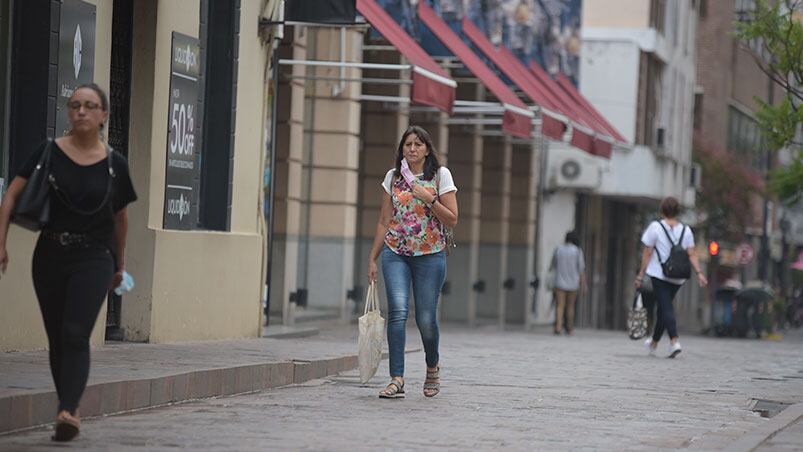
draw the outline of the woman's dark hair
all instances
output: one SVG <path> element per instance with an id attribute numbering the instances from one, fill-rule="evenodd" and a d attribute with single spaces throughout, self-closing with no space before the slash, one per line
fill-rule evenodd
<path id="1" fill-rule="evenodd" d="M 574 231 L 568 231 L 565 237 L 565 242 L 568 243 L 574 244 L 574 245 L 579 247 L 579 243 L 580 245 L 578 234 Z"/>
<path id="2" fill-rule="evenodd" d="M 414 134 L 424 143 L 428 150 L 428 154 L 424 163 L 423 179 L 427 180 L 431 180 L 441 166 L 439 158 L 429 133 L 423 128 L 417 125 L 413 125 L 408 127 L 402 136 L 399 143 L 395 163 L 395 169 L 394 176 L 400 176 L 401 162 L 403 158 L 403 152 L 404 144 L 409 135 Z"/>
<path id="3" fill-rule="evenodd" d="M 100 86 L 95 83 L 87 83 L 78 86 L 73 92 L 74 96 L 74 93 L 81 89 L 89 89 L 94 91 L 100 99 L 101 103 L 101 107 L 102 111 L 107 112 L 109 111 L 109 103 L 108 98 L 106 94 Z M 102 122 L 99 127 L 99 130 L 103 131 L 104 125 Z M 71 94 L 70 99 L 73 98 Z"/>
<path id="4" fill-rule="evenodd" d="M 665 218 L 669 218 L 673 219 L 679 217 L 681 207 L 679 201 L 675 198 L 670 196 L 663 199 L 660 205 L 660 212 Z"/>

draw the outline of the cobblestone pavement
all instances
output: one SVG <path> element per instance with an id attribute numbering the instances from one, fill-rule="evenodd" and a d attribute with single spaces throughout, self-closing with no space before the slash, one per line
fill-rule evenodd
<path id="1" fill-rule="evenodd" d="M 683 336 L 684 351 L 676 360 L 648 357 L 641 341 L 629 341 L 622 332 L 578 331 L 574 337 L 557 337 L 541 332 L 499 332 L 492 328 L 468 329 L 448 327 L 441 332 L 442 393 L 432 400 L 422 397 L 424 371 L 423 352 L 407 355 L 407 399 L 381 400 L 376 395 L 386 382 L 387 361 L 383 361 L 378 375 L 366 387 L 359 384 L 355 371 L 304 384 L 240 396 L 205 400 L 86 421 L 80 438 L 67 447 L 82 450 L 172 450 L 179 448 L 206 450 L 666 450 L 670 449 L 717 450 L 770 421 L 750 410 L 753 398 L 788 403 L 803 403 L 803 335 L 796 333 L 779 342 Z M 49 431 L 38 429 L 0 438 L 0 450 L 48 450 L 55 446 L 48 441 Z M 799 422 L 775 437 L 779 443 L 765 443 L 766 450 L 802 450 Z M 411 330 L 408 345 L 421 341 Z"/>

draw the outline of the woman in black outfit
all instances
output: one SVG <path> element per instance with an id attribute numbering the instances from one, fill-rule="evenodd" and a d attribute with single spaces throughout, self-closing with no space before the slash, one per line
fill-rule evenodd
<path id="1" fill-rule="evenodd" d="M 51 217 L 38 238 L 33 257 L 33 281 L 48 338 L 50 366 L 59 400 L 54 441 L 69 441 L 79 433 L 80 422 L 77 410 L 89 374 L 89 340 L 100 309 L 109 289 L 119 286 L 125 267 L 125 246 L 128 222 L 126 206 L 137 198 L 130 179 L 127 160 L 106 146 L 99 133 L 108 116 L 109 105 L 105 93 L 94 83 L 77 88 L 67 104 L 72 129 L 69 134 L 40 146 L 11 183 L 0 207 L 0 273 L 5 272 L 9 261 L 6 246 L 8 227 L 15 203 L 43 153 L 50 148 L 50 173 L 55 180 L 50 189 Z"/>

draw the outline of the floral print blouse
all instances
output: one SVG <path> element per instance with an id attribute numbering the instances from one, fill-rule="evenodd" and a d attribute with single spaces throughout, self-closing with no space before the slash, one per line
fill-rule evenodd
<path id="1" fill-rule="evenodd" d="M 402 176 L 391 178 L 393 213 L 384 242 L 391 250 L 397 254 L 405 256 L 419 256 L 437 253 L 445 249 L 446 245 L 443 226 L 427 204 L 414 197 L 411 189 Z M 419 178 L 417 182 L 432 193 L 437 191 L 436 183 L 438 178 L 434 177 L 430 181 Z M 441 186 L 441 195 L 446 191 Z M 439 176 L 442 184 L 444 178 Z M 448 178 L 451 182 L 451 174 Z"/>

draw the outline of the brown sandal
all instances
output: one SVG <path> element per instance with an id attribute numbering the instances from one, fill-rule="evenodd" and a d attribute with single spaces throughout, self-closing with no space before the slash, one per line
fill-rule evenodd
<path id="1" fill-rule="evenodd" d="M 405 398 L 404 382 L 394 377 L 384 390 L 379 393 L 379 398 Z"/>
<path id="2" fill-rule="evenodd" d="M 64 409 L 58 413 L 55 429 L 55 433 L 51 438 L 53 441 L 64 442 L 70 441 L 79 435 L 80 429 L 80 420 L 77 416 L 74 416 Z"/>
<path id="3" fill-rule="evenodd" d="M 424 396 L 429 397 L 434 397 L 439 393 L 440 389 L 440 366 L 439 366 L 433 370 L 427 369 L 426 374 L 426 378 L 424 384 L 423 390 Z"/>

